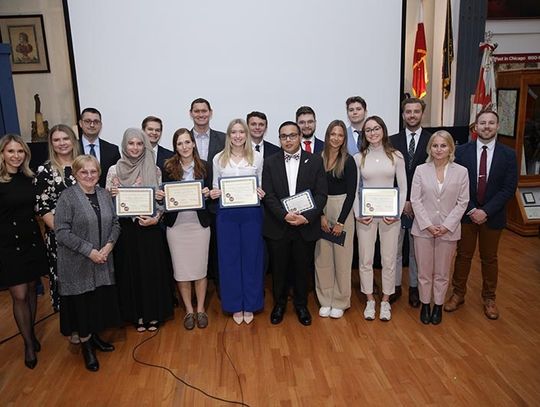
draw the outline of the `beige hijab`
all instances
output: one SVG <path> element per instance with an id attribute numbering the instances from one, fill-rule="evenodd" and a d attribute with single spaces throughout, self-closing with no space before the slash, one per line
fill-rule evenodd
<path id="1" fill-rule="evenodd" d="M 138 178 L 142 179 L 142 186 L 153 187 L 158 185 L 158 179 L 153 150 L 151 145 L 143 131 L 137 128 L 128 128 L 124 133 L 121 147 L 122 149 L 122 158 L 116 163 L 116 171 L 121 185 L 127 186 L 131 186 L 136 183 Z M 134 138 L 143 141 L 144 145 L 143 153 L 139 157 L 135 158 L 130 157 L 127 151 L 127 145 L 129 140 Z"/>

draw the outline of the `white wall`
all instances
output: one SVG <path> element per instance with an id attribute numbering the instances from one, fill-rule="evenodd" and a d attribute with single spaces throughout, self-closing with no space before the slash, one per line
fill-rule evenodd
<path id="1" fill-rule="evenodd" d="M 191 2 L 168 0 L 150 3 L 139 0 L 94 0 L 90 2 L 70 0 L 69 5 L 81 107 L 94 106 L 103 112 L 103 137 L 119 143 L 126 127 L 138 126 L 145 116 L 151 114 L 162 117 L 165 127 L 162 144 L 169 147 L 174 129 L 193 126 L 188 113 L 190 101 L 200 96 L 209 99 L 215 112 L 210 126 L 223 131 L 231 119 L 245 116 L 250 110 L 261 110 L 269 116 L 269 139 L 277 143 L 277 127 L 282 121 L 294 119 L 295 110 L 301 105 L 311 105 L 317 113 L 317 135 L 322 139 L 328 123 L 335 118 L 346 119 L 345 101 L 348 96 L 359 94 L 367 100 L 369 113 L 381 115 L 387 121 L 390 132 L 398 131 L 401 40 L 401 0 L 365 0 L 358 2 L 347 0 L 310 0 L 255 2 L 251 0 Z"/>
<path id="2" fill-rule="evenodd" d="M 540 53 L 540 19 L 532 19 L 530 20 L 488 20 L 486 24 L 486 31 L 493 31 L 493 41 L 499 44 L 494 53 L 499 54 L 524 53 Z"/>
<path id="3" fill-rule="evenodd" d="M 45 32 L 49 56 L 50 67 L 51 73 L 27 74 L 17 74 L 13 76 L 19 121 L 22 136 L 30 142 L 31 136 L 31 123 L 34 118 L 35 106 L 33 96 L 38 92 L 42 103 L 41 110 L 50 127 L 61 122 L 72 126 L 77 118 L 74 109 L 73 91 L 70 72 L 62 2 L 61 0 L 17 0 L 17 1 L 0 1 L 0 15 L 32 14 L 43 14 Z"/>

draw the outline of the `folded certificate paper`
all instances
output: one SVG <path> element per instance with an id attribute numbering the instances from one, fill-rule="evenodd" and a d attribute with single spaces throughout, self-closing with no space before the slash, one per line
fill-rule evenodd
<path id="1" fill-rule="evenodd" d="M 330 232 L 325 232 L 323 229 L 321 237 L 322 238 L 338 245 L 343 246 L 345 241 L 346 233 L 344 230 L 340 235 L 336 236 Z"/>
<path id="2" fill-rule="evenodd" d="M 299 193 L 281 200 L 283 206 L 287 212 L 291 212 L 302 213 L 315 208 L 314 200 L 310 190 L 306 190 Z"/>

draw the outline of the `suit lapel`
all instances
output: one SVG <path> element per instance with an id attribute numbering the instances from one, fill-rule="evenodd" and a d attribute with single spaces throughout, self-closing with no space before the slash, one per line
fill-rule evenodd
<path id="1" fill-rule="evenodd" d="M 303 188 L 301 188 L 305 174 L 306 173 L 308 164 L 311 157 L 311 155 L 302 150 L 301 153 L 298 172 L 296 183 L 296 193 L 302 192 Z"/>
<path id="2" fill-rule="evenodd" d="M 290 192 L 289 190 L 287 174 L 285 166 L 284 154 L 283 152 L 275 153 L 275 158 L 277 162 L 276 168 L 277 176 L 280 183 L 281 181 L 282 186 L 286 192 L 286 196 L 290 196 Z M 271 159 L 274 158 L 274 157 L 269 158 Z"/>

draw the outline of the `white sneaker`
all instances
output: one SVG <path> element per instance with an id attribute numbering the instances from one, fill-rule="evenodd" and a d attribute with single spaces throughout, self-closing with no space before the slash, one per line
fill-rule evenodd
<path id="1" fill-rule="evenodd" d="M 366 307 L 364 311 L 364 318 L 367 320 L 374 320 L 375 318 L 375 301 L 373 300 L 368 300 L 366 304 Z"/>
<path id="2" fill-rule="evenodd" d="M 338 319 L 342 317 L 344 313 L 345 312 L 341 309 L 336 308 L 332 308 L 330 313 L 330 317 L 333 318 Z"/>
<path id="3" fill-rule="evenodd" d="M 320 307 L 319 312 L 319 316 L 325 318 L 330 316 L 331 312 L 331 307 Z"/>
<path id="4" fill-rule="evenodd" d="M 390 321 L 391 319 L 391 306 L 389 302 L 385 301 L 381 301 L 380 315 L 379 316 L 380 320 L 385 321 Z"/>

